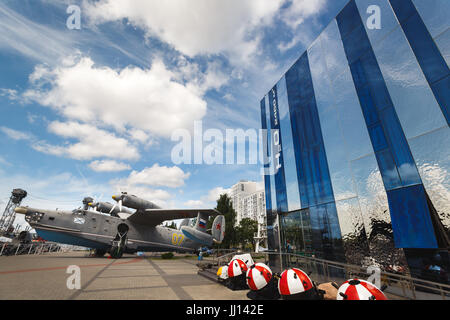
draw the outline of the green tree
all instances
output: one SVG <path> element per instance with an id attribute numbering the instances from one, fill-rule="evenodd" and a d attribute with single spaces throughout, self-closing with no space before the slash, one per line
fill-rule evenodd
<path id="1" fill-rule="evenodd" d="M 215 209 L 221 213 L 225 218 L 225 234 L 224 241 L 217 247 L 224 248 L 230 248 L 237 243 L 236 238 L 235 228 L 234 228 L 236 213 L 232 205 L 231 198 L 226 194 L 222 194 L 217 201 L 217 205 Z M 208 222 L 208 229 L 210 229 L 213 223 L 214 217 L 211 217 Z"/>
<path id="2" fill-rule="evenodd" d="M 240 222 L 236 229 L 236 239 L 238 243 L 242 245 L 244 249 L 246 248 L 250 248 L 253 252 L 255 248 L 255 243 L 254 236 L 257 231 L 258 227 L 258 226 L 257 222 L 253 220 L 248 218 L 243 218 Z"/>
<path id="3" fill-rule="evenodd" d="M 164 224 L 165 227 L 173 229 L 178 229 L 178 228 L 175 222 L 173 221 L 172 220 L 171 224 L 167 224 L 169 223 Z"/>

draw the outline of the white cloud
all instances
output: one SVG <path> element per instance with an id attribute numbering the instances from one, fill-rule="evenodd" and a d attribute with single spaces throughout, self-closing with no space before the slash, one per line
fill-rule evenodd
<path id="1" fill-rule="evenodd" d="M 8 98 L 9 100 L 14 101 L 18 100 L 19 99 L 17 90 L 12 89 L 8 89 L 2 88 L 0 90 L 0 96 L 3 96 Z"/>
<path id="2" fill-rule="evenodd" d="M 230 195 L 231 193 L 231 189 L 226 189 L 222 187 L 217 187 L 213 189 L 212 189 L 209 191 L 207 196 L 202 198 L 203 199 L 210 202 L 216 202 L 222 194 L 226 194 Z"/>
<path id="3" fill-rule="evenodd" d="M 155 164 L 151 167 L 147 167 L 141 171 L 132 171 L 128 177 L 124 179 L 117 180 L 115 183 L 124 186 L 135 186 L 139 185 L 144 186 L 159 186 L 173 188 L 177 188 L 182 186 L 185 184 L 185 180 L 190 177 L 190 173 L 185 173 L 183 170 L 176 166 L 171 167 L 163 166 L 159 166 L 159 164 Z"/>
<path id="4" fill-rule="evenodd" d="M 143 0 L 103 0 L 94 3 L 85 1 L 83 11 L 87 13 L 94 24 L 98 24 L 110 21 L 120 21 L 125 18 L 132 24 L 145 30 L 148 36 L 155 36 L 172 46 L 177 50 L 191 57 L 203 54 L 215 54 L 226 53 L 232 56 L 245 59 L 256 52 L 260 41 L 259 27 L 269 25 L 280 7 L 285 0 L 230 0 L 226 1 L 218 0 L 179 0 L 175 1 Z"/>
<path id="5" fill-rule="evenodd" d="M 117 162 L 113 160 L 98 160 L 90 163 L 89 166 L 91 169 L 97 172 L 117 172 L 121 171 L 130 170 L 131 168 L 129 165 L 121 162 Z"/>
<path id="6" fill-rule="evenodd" d="M 116 193 L 125 192 L 134 195 L 138 197 L 152 202 L 162 207 L 167 208 L 169 203 L 169 200 L 173 197 L 170 193 L 164 190 L 158 189 L 153 189 L 143 186 L 130 185 L 119 180 L 113 180 L 109 182 L 114 189 Z"/>
<path id="7" fill-rule="evenodd" d="M 202 91 L 194 84 L 183 85 L 175 81 L 177 75 L 167 69 L 162 61 L 158 60 L 154 61 L 151 69 L 142 69 L 135 67 L 128 67 L 121 70 L 115 70 L 108 67 L 95 66 L 93 61 L 87 57 L 77 59 L 67 59 L 65 64 L 53 69 L 38 66 L 29 79 L 36 87 L 25 92 L 24 97 L 53 108 L 69 119 L 90 123 L 103 123 L 122 132 L 127 126 L 159 136 L 169 137 L 174 129 L 190 127 L 195 120 L 202 119 L 206 112 L 207 105 L 202 96 Z"/>
<path id="8" fill-rule="evenodd" d="M 286 24 L 290 26 L 292 29 L 296 29 L 299 25 L 303 23 L 305 19 L 310 17 L 316 14 L 325 7 L 326 0 L 291 0 L 290 6 L 285 9 L 282 13 L 282 17 Z"/>
<path id="9" fill-rule="evenodd" d="M 68 139 L 77 139 L 79 142 L 62 146 L 54 146 L 43 141 L 33 144 L 33 148 L 38 151 L 59 156 L 67 156 L 73 159 L 82 160 L 89 160 L 95 158 L 109 158 L 135 160 L 139 159 L 139 153 L 136 147 L 130 144 L 126 139 L 118 137 L 113 134 L 95 127 L 91 125 L 74 122 L 63 122 L 55 121 L 50 123 L 48 130 L 52 133 Z"/>
<path id="10" fill-rule="evenodd" d="M 102 193 L 107 194 L 112 194 L 112 190 L 103 184 L 92 181 L 88 181 L 81 177 L 74 176 L 73 174 L 66 172 L 55 174 L 36 172 L 31 176 L 23 174 L 16 174 L 10 175 L 6 172 L 0 171 L 0 194 L 5 195 L 9 195 L 14 188 L 22 188 L 28 192 L 28 196 L 24 200 L 22 204 L 32 207 L 44 209 L 53 209 L 58 208 L 62 210 L 70 210 L 82 206 L 82 199 L 87 196 L 97 196 Z"/>
<path id="11" fill-rule="evenodd" d="M 4 2 L 0 2 L 0 30 L 3 30 L 0 34 L 0 49 L 13 50 L 38 61 L 52 63 L 60 57 L 66 55 L 73 53 L 73 47 L 75 43 L 71 34 L 67 32 L 67 29 L 54 30 L 46 26 L 32 21 L 12 10 Z"/>
<path id="12" fill-rule="evenodd" d="M 215 206 L 217 201 L 222 194 L 228 194 L 230 197 L 231 191 L 231 189 L 227 189 L 222 187 L 217 187 L 210 190 L 209 190 L 207 195 L 201 197 L 200 200 L 189 200 L 182 204 L 184 205 L 184 206 L 192 208 L 204 208 L 210 206 Z"/>
<path id="13" fill-rule="evenodd" d="M 34 136 L 32 134 L 25 132 L 20 131 L 6 127 L 2 126 L 1 128 L 0 126 L 0 131 L 1 131 L 11 139 L 18 141 L 21 140 L 33 140 L 34 138 Z"/>
<path id="14" fill-rule="evenodd" d="M 186 202 L 183 205 L 189 208 L 202 208 L 206 205 L 200 200 L 190 200 Z"/>

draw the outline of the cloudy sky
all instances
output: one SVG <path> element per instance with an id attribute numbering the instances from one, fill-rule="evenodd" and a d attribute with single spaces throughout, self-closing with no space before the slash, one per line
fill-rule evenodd
<path id="1" fill-rule="evenodd" d="M 213 207 L 218 195 L 241 179 L 261 181 L 259 165 L 175 165 L 171 159 L 171 151 L 176 143 L 170 139 L 174 130 L 182 128 L 191 130 L 195 121 L 203 120 L 203 129 L 215 128 L 225 132 L 226 128 L 260 129 L 259 101 L 280 78 L 342 8 L 348 0 L 84 0 L 5 0 L 0 2 L 0 133 L 0 209 L 4 206 L 13 188 L 22 187 L 30 193 L 24 205 L 48 208 L 71 209 L 80 206 L 82 197 L 91 196 L 104 201 L 111 201 L 111 195 L 120 191 L 127 191 L 167 207 Z M 77 5 L 81 10 L 81 30 L 68 29 L 68 5 Z"/>

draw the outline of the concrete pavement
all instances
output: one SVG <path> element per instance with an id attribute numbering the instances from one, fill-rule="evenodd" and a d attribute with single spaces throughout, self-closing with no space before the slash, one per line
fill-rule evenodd
<path id="1" fill-rule="evenodd" d="M 131 299 L 136 300 L 248 300 L 246 291 L 232 291 L 222 285 L 212 282 L 197 274 L 196 260 L 182 257 L 172 260 L 166 260 L 128 255 L 118 260 L 88 257 L 85 252 L 72 252 L 68 253 L 55 253 L 43 255 L 29 255 L 0 257 L 0 300 L 18 299 L 67 300 L 79 299 L 84 300 L 127 300 Z M 69 290 L 66 283 L 71 274 L 65 273 L 70 265 L 80 266 L 81 284 L 81 289 Z"/>

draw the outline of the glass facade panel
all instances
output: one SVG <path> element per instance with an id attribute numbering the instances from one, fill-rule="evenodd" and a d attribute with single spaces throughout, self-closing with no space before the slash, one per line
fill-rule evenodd
<path id="1" fill-rule="evenodd" d="M 296 169 L 295 157 L 290 118 L 285 76 L 277 84 L 279 114 L 280 128 L 282 140 L 283 165 L 285 176 L 287 203 L 287 207 L 289 212 L 301 209 L 300 198 Z"/>
<path id="2" fill-rule="evenodd" d="M 352 64 L 359 60 L 364 74 L 358 73 L 356 79 L 360 79 L 363 75 L 366 78 L 364 82 L 370 91 L 373 104 L 377 108 L 369 112 L 378 112 L 379 124 L 382 128 L 389 147 L 385 150 L 375 152 L 386 191 L 404 186 L 417 184 L 421 183 L 420 178 L 405 137 L 395 111 L 383 77 L 360 16 L 352 0 L 343 11 L 353 11 L 352 19 L 359 21 L 360 27 L 357 27 L 345 37 L 344 32 L 350 22 L 343 20 L 342 12 L 337 16 L 338 25 L 343 39 L 344 47 L 348 60 Z M 395 217 L 399 227 L 409 229 L 408 220 L 398 218 L 405 215 L 409 212 L 391 211 L 391 217 Z M 407 207 L 396 204 L 399 198 L 388 192 L 388 201 L 390 206 L 400 210 L 411 210 L 411 207 Z M 422 231 L 427 234 L 421 238 L 428 240 L 421 243 L 422 247 L 435 248 L 433 242 L 429 240 L 436 236 L 428 233 L 428 228 Z M 378 147 L 381 132 L 368 130 L 374 147 Z M 426 202 L 420 203 L 426 199 L 424 193 L 413 205 L 417 206 L 415 212 L 421 212 L 422 208 L 426 207 Z M 425 225 L 431 224 L 431 218 L 429 214 L 420 216 L 417 220 L 413 219 L 409 221 L 416 222 L 425 219 L 421 222 Z M 409 235 L 407 233 L 397 233 L 396 243 L 404 244 L 413 240 L 408 237 L 401 239 L 397 237 Z M 358 95 L 363 89 L 360 83 L 355 82 Z M 413 198 L 415 189 L 409 188 L 404 191 L 409 192 L 409 196 Z M 406 23 L 415 17 L 414 13 L 409 18 L 405 18 Z M 370 48 L 363 53 L 361 48 Z M 369 110 L 365 105 L 362 110 Z M 360 99 L 361 105 L 365 101 Z M 416 241 L 409 244 L 416 245 Z"/>
<path id="3" fill-rule="evenodd" d="M 334 195 L 336 201 L 351 198 L 357 196 L 349 164 L 348 155 L 345 148 L 342 147 L 345 143 L 342 133 L 338 116 L 338 112 L 335 110 L 331 110 L 320 117 L 321 121 L 324 143 L 327 156 L 330 173 L 330 177 L 332 184 Z"/>
<path id="4" fill-rule="evenodd" d="M 343 244 L 346 258 L 346 261 L 350 264 L 360 265 L 362 261 L 370 257 L 370 252 L 366 233 L 358 199 L 357 197 L 336 202 L 336 207 L 338 214 L 342 235 Z"/>
<path id="5" fill-rule="evenodd" d="M 326 112 L 331 108 L 333 108 L 335 99 L 330 86 L 329 74 L 327 70 L 327 66 L 325 60 L 325 55 L 323 54 L 321 37 L 318 38 L 308 50 L 308 55 L 310 63 L 311 75 L 313 82 L 318 113 L 320 118 L 320 115 Z"/>
<path id="6" fill-rule="evenodd" d="M 403 248 L 437 248 L 437 242 L 434 233 L 434 229 L 429 216 L 429 211 L 426 200 L 423 185 L 416 185 L 410 187 L 397 189 L 388 191 L 388 197 L 393 200 L 389 200 L 390 211 L 397 213 L 391 216 L 393 230 L 396 247 Z"/>
<path id="7" fill-rule="evenodd" d="M 413 139 L 409 140 L 410 147 L 415 159 L 425 188 L 433 204 L 437 211 L 443 225 L 447 228 L 448 233 L 450 229 L 450 164 L 450 132 L 450 127 L 445 127 L 438 130 L 434 131 Z"/>
<path id="8" fill-rule="evenodd" d="M 373 152 L 373 149 L 370 140 L 367 127 L 362 113 L 361 108 L 349 68 L 347 66 L 346 70 L 333 83 L 333 92 L 336 99 L 336 109 L 339 113 L 341 122 L 342 133 L 346 142 L 345 146 L 349 159 L 352 160 L 357 159 Z"/>
<path id="9" fill-rule="evenodd" d="M 450 121 L 450 101 L 444 98 L 448 93 L 448 86 L 436 85 L 436 84 L 449 76 L 450 72 L 449 68 L 442 55 L 411 0 L 406 0 L 402 1 L 396 0 L 389 0 L 397 17 L 404 17 L 400 21 L 401 26 L 417 59 L 422 70 L 433 92 L 436 97 L 448 124 Z M 447 80 L 446 85 L 450 84 Z"/>
<path id="10" fill-rule="evenodd" d="M 413 0 L 413 3 L 419 13 L 432 37 L 435 38 L 441 34 L 450 27 L 450 22 L 449 18 L 450 14 L 450 1 L 446 0 Z"/>
<path id="11" fill-rule="evenodd" d="M 398 28 L 390 34 L 381 42 L 373 47 L 396 111 L 405 134 L 406 138 L 411 138 L 446 125 L 446 121 L 438 104 L 427 82 L 407 41 L 401 28 Z"/>
<path id="12" fill-rule="evenodd" d="M 269 170 L 266 171 L 265 177 L 266 207 L 267 235 L 268 247 L 274 251 L 280 251 L 279 234 L 278 216 L 277 214 L 276 189 L 273 172 L 273 159 L 268 164 Z M 270 115 L 268 95 L 261 101 L 263 129 L 267 128 L 267 143 L 263 147 L 265 153 L 270 160 L 273 156 L 273 149 L 271 149 L 272 141 L 272 133 L 270 121 Z M 269 255 L 269 263 L 275 271 L 281 268 L 281 262 L 278 255 Z"/>
<path id="13" fill-rule="evenodd" d="M 370 251 L 370 256 L 382 266 L 386 267 L 390 265 L 394 265 L 406 267 L 407 265 L 405 256 L 403 251 L 395 247 L 389 207 L 386 192 L 383 185 L 383 181 L 377 163 L 375 156 L 373 154 L 351 162 L 352 171 L 354 175 L 363 222 L 369 245 Z"/>
<path id="14" fill-rule="evenodd" d="M 450 28 L 448 28 L 444 33 L 440 35 L 436 38 L 435 39 L 436 44 L 440 50 L 443 56 L 446 61 L 447 65 L 450 65 Z"/>
<path id="15" fill-rule="evenodd" d="M 347 63 L 342 63 L 347 60 L 343 48 L 340 34 L 335 20 L 333 20 L 324 31 L 321 36 L 322 46 L 323 50 L 328 73 L 331 81 L 334 81 L 347 67 Z"/>
<path id="16" fill-rule="evenodd" d="M 266 179 L 266 189 L 271 195 L 272 206 L 286 196 L 288 213 L 280 215 L 282 250 L 310 254 L 330 260 L 344 260 L 351 264 L 370 265 L 374 261 L 386 270 L 394 266 L 407 267 L 416 258 L 414 250 L 427 250 L 429 256 L 433 255 L 438 245 L 446 245 L 442 232 L 449 234 L 450 188 L 448 173 L 450 162 L 450 136 L 448 106 L 450 102 L 450 75 L 447 64 L 449 52 L 448 19 L 443 17 L 449 6 L 438 0 L 430 0 L 428 9 L 425 0 L 351 0 L 286 74 L 266 98 L 265 113 L 271 114 L 269 100 L 277 102 L 280 124 L 283 155 L 284 183 L 275 177 Z M 382 29 L 370 29 L 366 24 L 373 12 L 366 12 L 370 5 L 376 5 L 381 9 Z M 267 212 L 272 214 L 268 230 L 278 229 L 276 212 Z M 274 239 L 269 248 L 278 249 Z M 269 127 L 277 128 L 273 122 Z"/>
<path id="17" fill-rule="evenodd" d="M 398 22 L 393 14 L 391 6 L 387 0 L 356 0 L 356 4 L 363 21 L 366 28 L 367 33 L 372 45 L 376 44 L 384 38 L 395 28 L 399 26 Z M 368 8 L 373 5 L 380 7 L 381 29 L 372 28 L 370 29 L 366 27 L 373 24 L 373 11 L 367 12 Z"/>
<path id="18" fill-rule="evenodd" d="M 285 180 L 284 165 L 284 159 L 282 147 L 283 143 L 282 137 L 280 131 L 280 125 L 278 101 L 278 94 L 276 86 L 269 92 L 270 114 L 270 121 L 272 132 L 272 138 L 273 162 L 275 169 L 275 173 L 274 177 L 276 193 L 277 209 L 278 213 L 283 213 L 288 212 L 287 203 L 286 184 Z"/>

